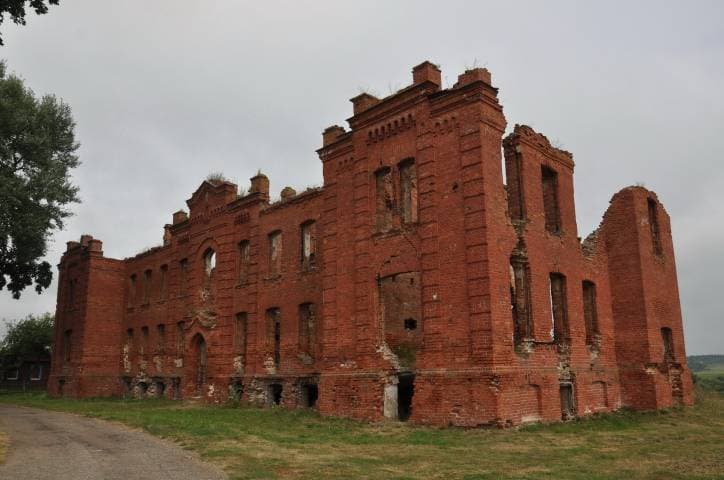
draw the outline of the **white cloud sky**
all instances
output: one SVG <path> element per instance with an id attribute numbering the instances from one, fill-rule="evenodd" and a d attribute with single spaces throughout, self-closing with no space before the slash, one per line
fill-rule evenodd
<path id="1" fill-rule="evenodd" d="M 637 181 L 656 191 L 672 217 L 688 354 L 723 353 L 724 321 L 718 299 L 719 272 L 724 272 L 724 47 L 724 3 L 718 2 L 471 2 L 383 1 L 347 2 L 153 0 L 63 0 L 45 16 L 29 15 L 27 27 L 17 27 L 6 21 L 0 28 L 6 44 L 0 55 L 38 94 L 54 93 L 73 107 L 83 165 L 74 172 L 83 200 L 64 231 L 56 234 L 47 259 L 56 265 L 66 242 L 87 232 L 103 240 L 106 256 L 124 257 L 161 242 L 162 229 L 209 172 L 221 171 L 244 186 L 259 167 L 270 177 L 274 193 L 286 185 L 301 188 L 322 183 L 321 164 L 313 151 L 321 145 L 321 129 L 351 116 L 350 99 L 364 89 L 384 95 L 411 82 L 410 68 L 426 59 L 441 65 L 447 86 L 468 66 L 485 66 L 491 70 L 510 126 L 525 122 L 573 152 L 576 163 L 576 208 L 582 237 L 597 226 L 613 192 Z M 27 289 L 19 302 L 0 291 L 0 319 L 54 310 L 56 283 L 42 296 Z"/>

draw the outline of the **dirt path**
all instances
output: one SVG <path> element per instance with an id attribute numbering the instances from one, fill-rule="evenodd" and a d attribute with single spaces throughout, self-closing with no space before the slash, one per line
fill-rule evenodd
<path id="1" fill-rule="evenodd" d="M 19 407 L 0 405 L 0 425 L 9 436 L 10 443 L 5 464 L 0 466 L 0 480 L 68 480 L 126 480 L 148 478 L 182 480 L 218 480 L 227 478 L 220 470 L 199 461 L 196 456 L 171 443 L 146 434 L 103 421 L 69 414 Z"/>

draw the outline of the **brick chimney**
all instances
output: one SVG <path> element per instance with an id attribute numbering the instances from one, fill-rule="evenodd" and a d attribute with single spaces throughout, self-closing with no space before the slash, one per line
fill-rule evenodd
<path id="1" fill-rule="evenodd" d="M 370 94 L 365 92 L 358 95 L 349 100 L 353 103 L 353 114 L 356 115 L 368 109 L 381 101 L 378 98 Z"/>
<path id="2" fill-rule="evenodd" d="M 489 85 L 492 85 L 491 80 L 491 73 L 487 69 L 483 68 L 475 68 L 473 69 L 467 70 L 458 76 L 458 81 L 454 86 L 455 88 L 463 86 L 477 81 L 481 81 Z"/>
<path id="3" fill-rule="evenodd" d="M 249 180 L 251 181 L 250 193 L 259 193 L 268 197 L 269 193 L 269 180 L 267 176 L 260 172 Z"/>
<path id="4" fill-rule="evenodd" d="M 172 222 L 174 226 L 175 225 L 184 222 L 189 219 L 188 218 L 188 213 L 183 210 L 179 210 L 173 214 L 173 218 Z"/>
<path id="5" fill-rule="evenodd" d="M 97 239 L 91 239 L 88 244 L 88 248 L 89 252 L 101 255 L 103 254 L 102 247 L 102 241 Z"/>
<path id="6" fill-rule="evenodd" d="M 345 129 L 342 127 L 337 125 L 333 125 L 325 129 L 323 133 L 323 146 L 326 146 L 330 144 L 335 142 L 339 137 L 345 133 Z"/>
<path id="7" fill-rule="evenodd" d="M 413 84 L 416 85 L 426 82 L 431 82 L 439 87 L 442 85 L 440 68 L 428 61 L 426 61 L 412 68 L 413 78 Z"/>
<path id="8" fill-rule="evenodd" d="M 164 225 L 163 244 L 164 246 L 168 245 L 171 243 L 172 237 L 171 230 L 170 232 L 171 225 L 167 224 Z"/>
<path id="9" fill-rule="evenodd" d="M 89 243 L 93 238 L 92 236 L 87 234 L 83 234 L 80 238 L 80 244 L 82 247 L 86 247 L 90 244 Z"/>
<path id="10" fill-rule="evenodd" d="M 296 196 L 296 190 L 291 187 L 287 186 L 288 187 L 283 188 L 281 192 L 281 197 L 282 201 L 285 201 L 290 199 Z"/>

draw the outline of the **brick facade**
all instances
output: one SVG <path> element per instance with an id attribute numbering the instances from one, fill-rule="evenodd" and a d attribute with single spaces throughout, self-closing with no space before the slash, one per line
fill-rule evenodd
<path id="1" fill-rule="evenodd" d="M 574 207 L 572 154 L 555 148 L 530 127 L 517 125 L 504 140 L 506 121 L 487 69 L 466 70 L 451 89 L 441 89 L 441 70 L 427 61 L 413 69 L 413 84 L 382 100 L 365 93 L 354 98 L 349 131 L 336 125 L 325 130 L 319 155 L 323 164 L 324 186 L 299 193 L 285 187 L 280 201 L 269 202 L 269 181 L 262 173 L 252 178 L 250 191 L 240 197 L 237 186 L 222 180 L 205 181 L 165 228 L 163 245 L 122 261 L 103 257 L 101 242 L 87 235 L 69 245 L 61 261 L 51 393 L 75 396 L 131 395 L 223 401 L 232 396 L 252 403 L 316 408 L 324 414 L 378 420 L 386 417 L 438 425 L 514 425 L 531 421 L 552 421 L 621 408 L 652 409 L 693 402 L 691 379 L 686 360 L 669 218 L 653 192 L 631 186 L 615 194 L 599 228 L 582 242 L 578 236 Z"/>

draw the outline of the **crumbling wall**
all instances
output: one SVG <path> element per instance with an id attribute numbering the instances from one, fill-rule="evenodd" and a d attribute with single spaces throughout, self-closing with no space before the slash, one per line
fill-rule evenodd
<path id="1" fill-rule="evenodd" d="M 318 409 L 321 413 L 375 420 L 386 418 L 438 425 L 505 426 L 536 421 L 554 421 L 627 406 L 650 408 L 691 403 L 691 380 L 686 364 L 669 218 L 653 193 L 641 188 L 626 189 L 615 196 L 600 228 L 583 242 L 578 238 L 573 191 L 573 157 L 529 127 L 518 125 L 504 141 L 506 121 L 488 70 L 475 68 L 462 73 L 452 87 L 443 90 L 440 68 L 426 61 L 413 69 L 413 84 L 382 100 L 365 93 L 354 98 L 349 131 L 336 125 L 324 130 L 321 157 L 325 186 L 300 192 L 285 186 L 279 201 L 269 201 L 269 179 L 260 173 L 253 177 L 248 192 L 240 196 L 238 186 L 220 179 L 204 181 L 187 202 L 189 213 L 177 211 L 163 230 L 163 245 L 122 261 L 103 258 L 98 241 L 86 236 L 72 243 L 61 261 L 51 393 L 81 396 L 122 392 L 142 398 L 199 398 L 209 402 L 231 400 L 259 405 Z M 503 185 L 501 145 L 504 149 L 507 186 Z M 203 337 L 207 355 L 202 362 L 198 339 Z"/>

